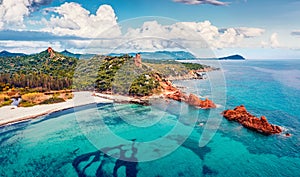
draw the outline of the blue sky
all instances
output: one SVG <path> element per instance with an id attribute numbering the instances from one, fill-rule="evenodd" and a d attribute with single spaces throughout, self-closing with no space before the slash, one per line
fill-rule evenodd
<path id="1" fill-rule="evenodd" d="M 29 4 L 25 4 L 23 0 L 2 0 L 0 7 L 0 40 L 0 50 L 6 50 L 14 52 L 35 53 L 51 45 L 56 50 L 62 50 L 67 49 L 74 52 L 84 53 L 88 52 L 105 53 L 114 50 L 129 51 L 180 50 L 185 49 L 196 53 L 205 50 L 202 57 L 231 55 L 232 54 L 241 54 L 248 58 L 259 59 L 293 58 L 300 59 L 300 24 L 298 19 L 300 15 L 300 0 L 294 0 L 176 0 L 28 0 Z"/>

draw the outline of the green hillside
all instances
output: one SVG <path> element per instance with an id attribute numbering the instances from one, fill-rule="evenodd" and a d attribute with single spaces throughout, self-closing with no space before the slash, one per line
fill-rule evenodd
<path id="1" fill-rule="evenodd" d="M 191 70 L 203 69 L 204 65 L 181 63 L 174 61 L 157 61 L 145 60 L 141 67 L 136 67 L 132 56 L 127 55 L 114 57 L 108 56 L 96 56 L 87 60 L 80 60 L 76 58 L 64 56 L 63 54 L 53 51 L 52 56 L 47 50 L 40 53 L 26 56 L 10 57 L 0 57 L 0 91 L 6 91 L 12 88 L 22 88 L 35 89 L 39 91 L 60 90 L 66 89 L 85 90 L 96 90 L 100 92 L 106 92 L 125 95 L 140 96 L 150 95 L 160 90 L 160 86 L 159 81 L 166 77 L 173 76 L 182 76 L 187 74 Z"/>
<path id="2" fill-rule="evenodd" d="M 196 70 L 203 69 L 205 66 L 199 64 L 187 63 L 182 63 L 172 60 L 174 61 L 144 60 L 141 68 L 134 65 L 133 56 L 125 55 L 123 56 L 96 56 L 89 60 L 79 60 L 75 74 L 73 87 L 80 90 L 85 89 L 95 89 L 100 92 L 112 93 L 116 94 L 136 96 L 143 96 L 150 95 L 154 93 L 160 92 L 160 87 L 159 80 L 172 76 L 183 76 L 188 74 L 190 70 Z"/>
<path id="3" fill-rule="evenodd" d="M 159 88 L 159 82 L 155 78 L 155 73 L 145 65 L 140 68 L 134 65 L 133 57 L 127 55 L 115 57 L 105 56 L 96 56 L 89 60 L 79 60 L 75 74 L 73 88 L 80 90 L 95 89 L 100 92 L 112 93 L 116 94 L 136 96 L 141 96 L 150 95 L 154 92 Z"/>
<path id="4" fill-rule="evenodd" d="M 78 59 L 70 57 L 67 57 L 56 52 L 54 52 L 55 56 L 52 58 L 50 58 L 50 54 L 46 51 L 36 54 L 26 56 L 8 57 L 0 57 L 0 91 L 3 90 L 3 85 L 8 85 L 19 88 L 22 87 L 35 88 L 40 87 L 46 90 L 58 90 L 68 88 L 70 88 L 72 84 L 72 79 L 75 67 Z"/>

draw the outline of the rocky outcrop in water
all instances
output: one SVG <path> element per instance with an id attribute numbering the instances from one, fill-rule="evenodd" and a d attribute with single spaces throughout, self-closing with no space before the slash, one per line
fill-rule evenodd
<path id="1" fill-rule="evenodd" d="M 176 101 L 181 101 L 179 102 L 183 101 L 186 102 L 184 101 L 188 100 L 188 96 L 187 96 L 180 91 L 178 89 L 177 91 L 170 93 L 166 95 L 166 98 L 172 99 Z"/>
<path id="2" fill-rule="evenodd" d="M 190 105 L 192 105 L 198 107 L 202 107 L 200 108 L 205 109 L 216 108 L 216 105 L 210 100 L 206 98 L 207 99 L 203 100 L 199 99 L 196 95 L 192 94 L 190 94 L 188 98 L 188 99 L 187 103 Z"/>
<path id="3" fill-rule="evenodd" d="M 159 80 L 160 85 L 163 89 L 164 94 L 166 98 L 175 100 L 176 101 L 184 102 L 192 106 L 199 107 L 203 109 L 217 108 L 216 107 L 216 105 L 210 100 L 206 98 L 207 99 L 203 100 L 199 99 L 196 95 L 192 94 L 189 95 L 189 96 L 185 94 L 177 88 L 174 86 L 173 86 L 171 82 L 167 80 Z"/>
<path id="4" fill-rule="evenodd" d="M 274 125 L 270 124 L 266 118 L 267 117 L 263 116 L 260 118 L 258 118 L 254 116 L 247 112 L 246 108 L 242 105 L 240 106 L 238 106 L 232 110 L 227 110 L 222 113 L 223 116 L 227 119 L 231 121 L 235 121 L 247 128 L 263 134 L 265 135 L 269 135 L 281 133 L 282 131 L 281 127 Z"/>
<path id="5" fill-rule="evenodd" d="M 170 93 L 166 95 L 166 98 L 172 99 L 178 101 L 182 101 L 192 106 L 199 107 L 203 109 L 217 108 L 216 107 L 216 105 L 210 100 L 206 98 L 207 99 L 203 100 L 199 99 L 196 95 L 192 94 L 191 94 L 188 96 L 180 91 L 178 89 L 177 91 Z"/>

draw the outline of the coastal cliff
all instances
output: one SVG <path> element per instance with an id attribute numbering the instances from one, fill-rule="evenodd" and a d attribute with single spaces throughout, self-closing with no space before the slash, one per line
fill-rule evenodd
<path id="1" fill-rule="evenodd" d="M 266 118 L 267 117 L 263 116 L 260 118 L 258 118 L 247 112 L 246 108 L 242 105 L 240 106 L 238 106 L 232 110 L 225 110 L 222 114 L 227 120 L 231 121 L 235 121 L 247 128 L 263 134 L 266 135 L 278 134 L 282 132 L 282 131 L 281 127 L 274 125 L 270 124 Z"/>

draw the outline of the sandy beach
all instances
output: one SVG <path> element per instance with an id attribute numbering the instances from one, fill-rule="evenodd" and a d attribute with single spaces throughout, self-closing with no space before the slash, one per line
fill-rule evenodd
<path id="1" fill-rule="evenodd" d="M 66 101 L 66 102 L 52 104 L 46 105 L 39 105 L 31 107 L 25 107 L 5 106 L 0 108 L 0 126 L 11 124 L 18 122 L 36 118 L 40 116 L 46 115 L 55 112 L 71 108 L 85 105 L 95 103 L 111 103 L 114 101 L 107 99 L 101 98 L 96 96 L 92 96 L 93 92 L 74 92 L 74 98 Z"/>

